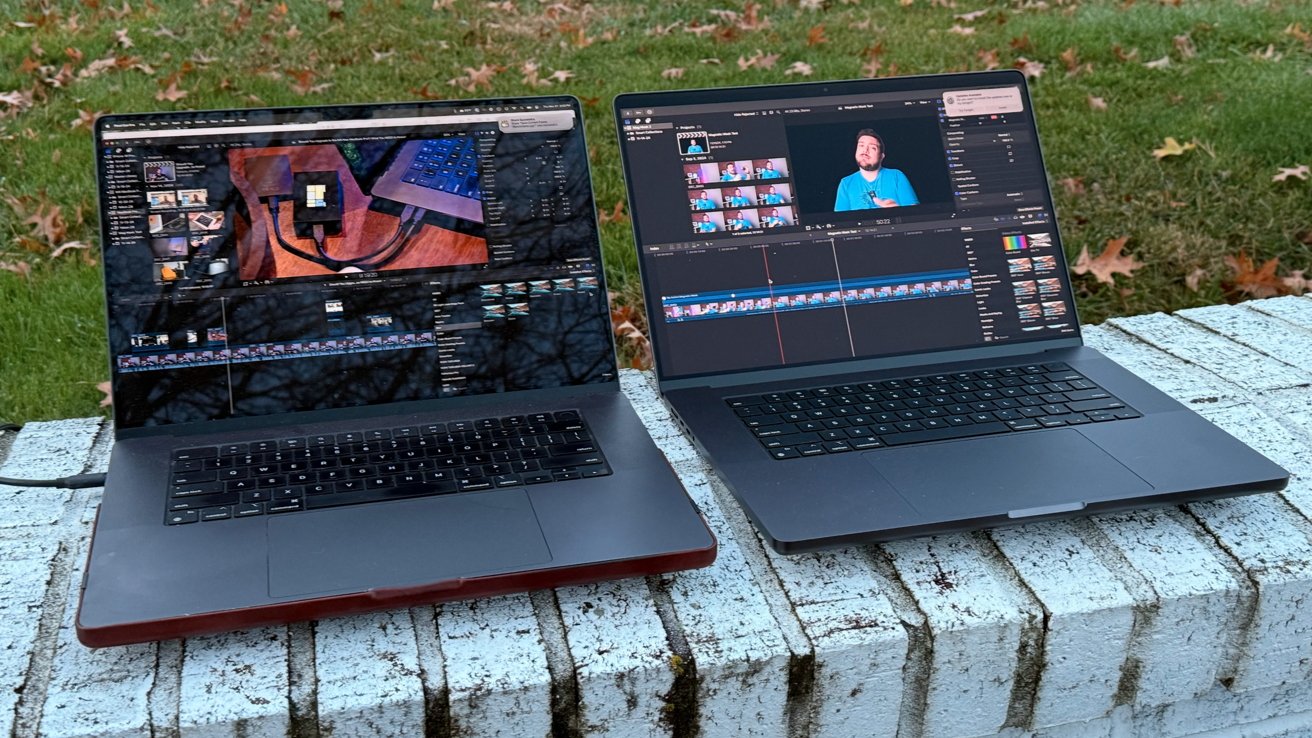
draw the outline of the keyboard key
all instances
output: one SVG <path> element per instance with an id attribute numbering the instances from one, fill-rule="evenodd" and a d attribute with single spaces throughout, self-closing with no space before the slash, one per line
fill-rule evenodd
<path id="1" fill-rule="evenodd" d="M 210 521 L 228 519 L 232 517 L 232 508 L 227 506 L 218 506 L 204 509 L 200 511 L 200 519 L 203 521 Z"/>
<path id="2" fill-rule="evenodd" d="M 940 429 L 906 432 L 879 437 L 881 441 L 890 446 L 930 441 L 986 435 L 1007 432 L 1011 431 L 1005 423 L 995 421 L 988 423 L 978 423 L 967 426 L 952 426 Z"/>
<path id="3" fill-rule="evenodd" d="M 217 494 L 205 495 L 177 498 L 170 500 L 168 510 L 172 512 L 202 509 L 208 507 L 236 504 L 240 496 L 236 493 L 219 493 Z"/>
<path id="4" fill-rule="evenodd" d="M 1090 400 L 1079 402 L 1073 402 L 1067 403 L 1067 407 L 1073 412 L 1087 412 L 1101 410 L 1124 409 L 1125 405 L 1114 398 Z"/>
<path id="5" fill-rule="evenodd" d="M 172 457 L 175 460 L 201 459 L 210 458 L 214 458 L 218 456 L 218 451 L 217 447 L 203 447 L 201 448 L 193 448 L 174 451 Z"/>
<path id="6" fill-rule="evenodd" d="M 169 513 L 166 519 L 167 525 L 178 525 L 199 522 L 199 511 L 192 510 Z"/>

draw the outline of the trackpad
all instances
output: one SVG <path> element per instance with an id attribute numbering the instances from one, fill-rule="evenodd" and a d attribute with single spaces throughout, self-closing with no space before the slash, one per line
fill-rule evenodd
<path id="1" fill-rule="evenodd" d="M 867 461 L 919 512 L 946 520 L 987 515 L 1005 515 L 1012 511 L 1047 510 L 1054 512 L 1076 510 L 1091 501 L 1125 497 L 1153 490 L 1152 486 L 1081 434 L 1071 429 L 984 437 L 951 442 L 891 448 L 864 454 Z"/>
<path id="2" fill-rule="evenodd" d="M 482 493 L 369 504 L 273 517 L 268 522 L 270 596 L 277 597 L 410 586 L 521 569 L 550 561 L 551 555 L 526 492 L 522 490 L 499 490 Z"/>

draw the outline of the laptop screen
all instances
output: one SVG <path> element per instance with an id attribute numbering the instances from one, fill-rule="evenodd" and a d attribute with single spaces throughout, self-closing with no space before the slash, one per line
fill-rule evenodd
<path id="1" fill-rule="evenodd" d="M 583 131 L 576 102 L 569 98 L 530 99 L 106 116 L 96 125 L 101 215 L 116 423 L 123 428 L 613 381 L 616 373 Z"/>
<path id="2" fill-rule="evenodd" d="M 663 379 L 917 353 L 1078 335 L 1078 327 L 1027 93 L 1020 73 L 999 73 L 628 95 L 616 100 L 620 141 L 659 371 Z"/>

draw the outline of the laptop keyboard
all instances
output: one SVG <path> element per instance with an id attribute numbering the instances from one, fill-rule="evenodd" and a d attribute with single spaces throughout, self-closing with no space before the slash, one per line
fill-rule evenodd
<path id="1" fill-rule="evenodd" d="M 472 138 L 447 138 L 424 141 L 407 172 L 402 175 L 402 181 L 423 187 L 481 201 L 481 190 L 479 185 L 474 142 Z"/>
<path id="2" fill-rule="evenodd" d="M 730 398 L 726 401 L 774 459 L 781 460 L 957 438 L 1087 424 L 1141 417 L 1139 413 L 1067 365 L 1051 363 L 819 387 Z"/>
<path id="3" fill-rule="evenodd" d="M 165 523 L 174 525 L 239 518 L 434 495 L 485 490 L 608 475 L 612 472 L 579 412 L 566 411 L 481 419 L 184 449 L 173 452 Z"/>

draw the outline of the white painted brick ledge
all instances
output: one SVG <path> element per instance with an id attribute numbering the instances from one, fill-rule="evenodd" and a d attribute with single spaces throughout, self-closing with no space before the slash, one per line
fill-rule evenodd
<path id="1" fill-rule="evenodd" d="M 87 650 L 73 638 L 72 619 L 98 489 L 74 492 L 0 487 L 0 717 L 12 736 L 651 736 L 995 736 L 999 738 L 1312 737 L 1312 352 L 1312 298 L 1286 298 L 1114 320 L 1085 331 L 1088 341 L 1289 469 L 1295 475 L 1286 493 L 783 558 L 768 548 L 670 420 L 648 375 L 625 371 L 621 384 L 722 542 L 717 564 L 699 571 L 115 649 Z M 107 431 L 95 418 L 33 424 L 0 440 L 0 476 L 44 477 L 104 469 Z"/>

